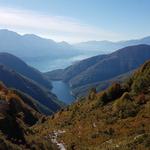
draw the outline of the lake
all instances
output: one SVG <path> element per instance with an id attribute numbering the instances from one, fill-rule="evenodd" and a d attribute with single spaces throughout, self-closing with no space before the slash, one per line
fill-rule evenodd
<path id="1" fill-rule="evenodd" d="M 70 87 L 65 83 L 61 81 L 52 81 L 52 85 L 53 87 L 52 91 L 58 98 L 60 100 L 67 104 L 70 104 L 76 99 L 71 95 L 70 91 Z"/>

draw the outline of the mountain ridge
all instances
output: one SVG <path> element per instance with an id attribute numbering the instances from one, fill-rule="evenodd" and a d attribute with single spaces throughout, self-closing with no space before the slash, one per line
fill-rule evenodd
<path id="1" fill-rule="evenodd" d="M 66 44 L 69 46 L 65 47 L 66 46 L 62 43 L 58 43 L 50 39 L 43 38 L 33 34 L 29 34 L 21 35 L 15 32 L 9 30 L 3 29 L 1 29 L 0 32 L 0 52 L 4 52 L 3 51 L 10 53 L 23 59 L 32 57 L 33 58 L 39 57 L 43 58 L 48 57 L 49 59 L 51 58 L 55 59 L 54 58 L 62 57 L 65 58 L 73 56 L 78 54 L 78 51 L 73 48 L 70 50 L 69 44 Z M 65 54 L 63 57 L 62 54 Z M 42 50 L 42 54 L 41 52 Z M 35 55 L 36 53 L 36 57 Z"/>
<path id="2" fill-rule="evenodd" d="M 19 58 L 11 54 L 7 53 L 0 53 L 0 79 L 7 87 L 12 88 L 19 90 L 24 93 L 27 94 L 33 98 L 36 101 L 39 108 L 41 112 L 48 115 L 49 114 L 51 114 L 60 109 L 64 104 L 57 99 L 56 95 L 55 95 L 51 92 L 52 86 L 50 81 L 48 81 L 46 77 L 39 71 L 28 65 L 23 61 Z"/>
<path id="3" fill-rule="evenodd" d="M 69 84 L 72 89 L 89 84 L 93 84 L 93 83 L 102 81 L 110 79 L 121 74 L 126 73 L 135 69 L 140 65 L 150 58 L 150 46 L 148 45 L 134 45 L 136 46 L 131 46 L 120 49 L 110 54 L 104 55 L 100 55 L 89 58 L 79 62 L 71 66 L 70 66 L 63 70 L 59 70 L 51 72 L 46 73 L 46 74 L 50 80 L 51 77 L 52 79 L 61 80 Z"/>
<path id="4" fill-rule="evenodd" d="M 29 79 L 22 76 L 16 72 L 12 70 L 11 70 L 4 66 L 0 66 L 0 81 L 2 81 L 6 86 L 10 88 L 14 88 L 19 90 L 29 95 L 35 99 L 40 103 L 44 105 L 51 110 L 49 113 L 56 111 L 61 108 L 61 104 L 59 104 L 59 103 L 56 96 L 49 91 L 45 89 L 44 89 L 34 82 L 29 80 Z"/>
<path id="5" fill-rule="evenodd" d="M 51 88 L 51 83 L 47 80 L 46 79 L 41 72 L 34 68 L 28 65 L 23 61 L 19 58 L 9 53 L 4 52 L 0 52 L 0 64 L 7 66 L 7 68 L 14 70 L 19 73 L 27 77 L 40 84 L 44 87 L 49 88 Z"/>
<path id="6" fill-rule="evenodd" d="M 83 42 L 75 44 L 73 45 L 77 48 L 85 50 L 101 51 L 103 51 L 100 53 L 104 52 L 102 53 L 108 53 L 112 52 L 117 49 L 121 49 L 121 48 L 134 45 L 145 44 L 150 45 L 150 36 L 147 36 L 142 38 L 136 39 L 126 40 L 118 41 L 114 42 L 105 40 L 101 41 L 91 41 Z"/>

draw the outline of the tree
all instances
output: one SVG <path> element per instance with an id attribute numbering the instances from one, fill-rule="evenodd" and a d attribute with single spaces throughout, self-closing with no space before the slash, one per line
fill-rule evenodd
<path id="1" fill-rule="evenodd" d="M 99 105 L 103 105 L 107 103 L 108 101 L 108 97 L 106 92 L 105 91 L 103 92 L 102 93 L 99 99 Z"/>
<path id="2" fill-rule="evenodd" d="M 97 94 L 96 88 L 91 88 L 90 93 L 89 91 L 88 99 L 90 100 L 94 100 L 96 97 L 96 92 Z"/>
<path id="3" fill-rule="evenodd" d="M 113 100 L 117 99 L 118 98 L 122 95 L 121 85 L 119 83 L 116 83 L 112 84 L 113 85 L 109 88 L 108 89 L 107 94 L 110 101 Z"/>

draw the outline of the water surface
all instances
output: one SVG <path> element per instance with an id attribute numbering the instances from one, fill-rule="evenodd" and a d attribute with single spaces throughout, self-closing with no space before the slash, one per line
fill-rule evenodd
<path id="1" fill-rule="evenodd" d="M 65 83 L 61 81 L 52 81 L 52 85 L 53 87 L 52 91 L 58 98 L 60 100 L 66 103 L 67 104 L 68 104 L 72 103 L 75 99 L 71 94 L 71 92 L 69 86 Z"/>

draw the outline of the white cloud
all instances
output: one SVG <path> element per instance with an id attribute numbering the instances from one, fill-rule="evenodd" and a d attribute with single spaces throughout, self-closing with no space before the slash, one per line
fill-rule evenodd
<path id="1" fill-rule="evenodd" d="M 57 41 L 61 41 L 63 40 L 71 42 L 76 42 L 90 40 L 100 40 L 107 39 L 114 40 L 119 37 L 116 33 L 110 32 L 87 25 L 82 23 L 77 20 L 68 17 L 58 16 L 52 16 L 45 14 L 39 14 L 39 12 L 35 12 L 31 11 L 14 9 L 10 8 L 0 8 L 0 27 L 9 29 L 14 30 L 20 33 L 31 33 L 38 34 L 38 35 L 53 39 Z"/>

